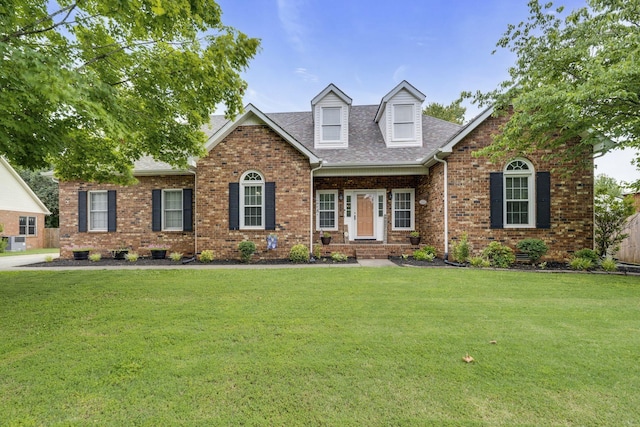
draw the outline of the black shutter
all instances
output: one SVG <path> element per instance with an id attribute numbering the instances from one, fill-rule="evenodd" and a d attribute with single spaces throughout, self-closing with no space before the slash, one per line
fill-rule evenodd
<path id="1" fill-rule="evenodd" d="M 550 207 L 550 192 L 551 188 L 550 177 L 550 172 L 538 172 L 536 176 L 536 227 L 546 229 L 551 228 Z"/>
<path id="2" fill-rule="evenodd" d="M 503 228 L 503 173 L 495 172 L 490 173 L 490 228 Z"/>
<path id="3" fill-rule="evenodd" d="M 275 182 L 266 182 L 265 185 L 265 230 L 276 230 L 276 223 L 275 212 L 276 208 L 275 199 Z"/>
<path id="4" fill-rule="evenodd" d="M 238 230 L 239 228 L 240 217 L 239 212 L 239 183 L 229 183 L 229 230 Z"/>
<path id="5" fill-rule="evenodd" d="M 108 232 L 115 232 L 117 228 L 117 211 L 116 194 L 116 190 L 108 190 Z"/>
<path id="6" fill-rule="evenodd" d="M 87 232 L 87 191 L 78 191 L 78 232 Z"/>
<path id="7" fill-rule="evenodd" d="M 162 190 L 158 189 L 154 189 L 152 192 L 152 231 L 162 231 Z"/>
<path id="8" fill-rule="evenodd" d="M 183 189 L 183 231 L 193 231 L 193 212 L 192 203 L 193 189 Z"/>

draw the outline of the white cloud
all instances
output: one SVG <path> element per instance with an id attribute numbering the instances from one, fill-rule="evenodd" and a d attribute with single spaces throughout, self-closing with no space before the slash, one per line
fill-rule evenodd
<path id="1" fill-rule="evenodd" d="M 405 79 L 405 75 L 408 68 L 407 66 L 403 65 L 401 65 L 394 71 L 393 75 L 393 79 L 395 82 L 399 82 Z"/>
<path id="2" fill-rule="evenodd" d="M 302 4 L 302 0 L 277 0 L 278 10 L 278 16 L 282 26 L 287 35 L 290 42 L 297 51 L 302 53 L 306 50 L 303 42 L 304 28 L 300 14 L 300 9 Z"/>
<path id="3" fill-rule="evenodd" d="M 314 83 L 318 82 L 318 76 L 310 72 L 305 68 L 300 67 L 295 69 L 295 74 L 299 75 L 302 79 L 302 80 L 306 82 L 310 82 Z"/>

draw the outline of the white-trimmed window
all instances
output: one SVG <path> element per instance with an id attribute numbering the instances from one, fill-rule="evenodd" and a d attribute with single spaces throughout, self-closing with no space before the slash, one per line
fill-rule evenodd
<path id="1" fill-rule="evenodd" d="M 265 203 L 264 192 L 265 182 L 261 174 L 255 171 L 248 171 L 243 174 L 240 181 L 240 229 L 265 229 L 264 216 L 265 208 L 264 201 Z"/>
<path id="2" fill-rule="evenodd" d="M 108 231 L 108 191 L 90 191 L 88 194 L 89 231 Z"/>
<path id="3" fill-rule="evenodd" d="M 522 159 L 515 159 L 507 164 L 504 170 L 503 176 L 504 182 L 504 211 L 505 227 L 531 227 L 535 226 L 534 212 L 534 169 L 532 164 L 526 160 Z"/>
<path id="4" fill-rule="evenodd" d="M 182 189 L 167 189 L 162 192 L 162 217 L 163 230 L 168 231 L 179 231 L 183 230 L 183 193 Z"/>
<path id="5" fill-rule="evenodd" d="M 36 217 L 28 216 L 19 216 L 19 234 L 27 236 L 32 235 L 36 235 Z"/>
<path id="6" fill-rule="evenodd" d="M 396 189 L 392 191 L 392 230 L 413 230 L 415 226 L 414 209 L 415 189 Z"/>
<path id="7" fill-rule="evenodd" d="M 338 190 L 318 190 L 316 196 L 317 215 L 316 218 L 317 229 L 322 230 L 332 230 L 334 231 L 338 229 Z"/>
<path id="8" fill-rule="evenodd" d="M 393 104 L 393 140 L 415 140 L 415 104 Z"/>
<path id="9" fill-rule="evenodd" d="M 342 111 L 342 107 L 322 107 L 322 141 L 340 141 L 342 132 L 342 118 L 341 120 Z"/>

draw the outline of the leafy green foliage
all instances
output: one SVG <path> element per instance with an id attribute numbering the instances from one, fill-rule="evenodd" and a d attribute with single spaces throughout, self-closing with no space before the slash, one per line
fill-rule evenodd
<path id="1" fill-rule="evenodd" d="M 331 255 L 331 257 L 332 261 L 337 262 L 346 262 L 348 258 L 346 254 L 339 252 L 333 252 Z"/>
<path id="2" fill-rule="evenodd" d="M 454 261 L 461 262 L 459 263 L 467 262 L 469 258 L 471 249 L 468 240 L 468 235 L 465 231 L 461 236 L 458 242 L 451 245 L 451 253 Z"/>
<path id="3" fill-rule="evenodd" d="M 540 258 L 546 254 L 548 250 L 548 246 L 540 239 L 532 238 L 528 238 L 520 241 L 516 244 L 517 249 L 522 252 L 528 255 L 529 258 L 532 263 L 536 263 Z"/>
<path id="4" fill-rule="evenodd" d="M 310 257 L 308 248 L 303 244 L 296 244 L 291 248 L 289 256 L 289 260 L 295 263 L 301 263 L 308 262 Z"/>
<path id="5" fill-rule="evenodd" d="M 210 263 L 211 262 L 215 259 L 213 250 L 202 250 L 198 258 L 200 262 L 206 263 Z"/>
<path id="6" fill-rule="evenodd" d="M 565 159 L 578 159 L 590 164 L 593 149 L 601 150 L 610 147 L 640 147 L 640 121 L 637 116 L 640 99 L 640 68 L 637 61 L 640 56 L 640 15 L 637 1 L 603 0 L 586 0 L 587 6 L 579 8 L 568 14 L 561 7 L 554 10 L 552 3 L 541 4 L 540 0 L 530 0 L 530 18 L 516 25 L 510 25 L 496 46 L 517 54 L 516 64 L 509 69 L 510 78 L 500 84 L 499 88 L 489 93 L 477 93 L 472 97 L 481 104 L 494 103 L 497 112 L 506 112 L 513 106 L 513 115 L 493 144 L 480 152 L 498 158 L 516 153 L 528 153 L 537 148 L 549 150 L 548 155 Z M 560 149 L 564 144 L 580 140 L 577 144 Z M 463 97 L 473 95 L 463 92 Z"/>
<path id="7" fill-rule="evenodd" d="M 428 104 L 423 110 L 423 114 L 438 118 L 450 122 L 462 125 L 464 122 L 464 117 L 467 109 L 461 105 L 462 99 L 458 100 L 454 101 L 448 106 L 434 102 Z"/>
<path id="8" fill-rule="evenodd" d="M 591 249 L 585 248 L 586 249 L 581 249 L 577 251 L 574 253 L 574 257 L 579 258 L 583 258 L 591 260 L 594 264 L 597 264 L 599 258 L 597 252 Z"/>
<path id="9" fill-rule="evenodd" d="M 419 249 L 414 251 L 413 254 L 413 258 L 418 261 L 429 261 L 429 262 L 433 261 L 435 257 L 435 253 L 428 251 L 423 248 L 424 249 Z"/>
<path id="10" fill-rule="evenodd" d="M 31 171 L 26 169 L 16 168 L 17 172 L 43 203 L 52 214 L 45 217 L 45 227 L 52 228 L 57 228 L 59 225 L 59 184 L 49 177 L 43 176 L 40 171 Z"/>
<path id="11" fill-rule="evenodd" d="M 257 51 L 260 41 L 222 24 L 220 7 L 213 1 L 203 2 L 180 0 L 165 2 L 146 0 L 126 2 L 110 0 L 89 0 L 80 2 L 33 0 L 11 0 L 1 5 L 0 16 L 0 89 L 0 152 L 16 165 L 35 170 L 53 165 L 59 178 L 130 183 L 134 181 L 131 171 L 133 162 L 143 156 L 148 155 L 177 167 L 188 167 L 188 157 L 203 154 L 204 134 L 200 131 L 217 104 L 225 103 L 228 118 L 242 110 L 242 96 L 246 86 L 240 75 Z"/>
<path id="12" fill-rule="evenodd" d="M 605 258 L 607 259 L 602 260 L 601 265 L 601 266 L 603 270 L 608 272 L 612 272 L 617 270 L 617 263 L 610 257 Z"/>
<path id="13" fill-rule="evenodd" d="M 125 258 L 127 261 L 132 262 L 132 263 L 137 261 L 139 257 L 139 254 L 136 252 L 128 252 L 125 256 Z"/>
<path id="14" fill-rule="evenodd" d="M 175 262 L 179 262 L 182 260 L 183 256 L 183 254 L 179 252 L 172 252 L 169 254 L 169 258 L 173 261 Z"/>
<path id="15" fill-rule="evenodd" d="M 238 250 L 240 251 L 241 257 L 242 262 L 248 263 L 256 250 L 256 246 L 254 242 L 250 241 L 243 241 L 238 244 Z"/>
<path id="16" fill-rule="evenodd" d="M 616 180 L 605 175 L 598 175 L 595 182 L 594 217 L 596 251 L 600 256 L 613 255 L 620 249 L 620 244 L 629 234 L 624 232 L 627 218 L 635 212 L 634 202 L 632 196 L 622 197 L 622 188 L 617 184 Z"/>
<path id="17" fill-rule="evenodd" d="M 0 253 L 4 253 L 8 245 L 8 241 L 6 238 L 2 237 L 0 237 Z"/>
<path id="18" fill-rule="evenodd" d="M 490 261 L 483 257 L 479 256 L 474 256 L 476 257 L 471 257 L 469 261 L 470 265 L 475 268 L 486 268 L 491 266 L 491 265 Z"/>
<path id="19" fill-rule="evenodd" d="M 93 262 L 97 262 L 101 260 L 101 258 L 102 258 L 100 253 L 93 253 L 88 256 L 88 259 Z"/>
<path id="20" fill-rule="evenodd" d="M 492 266 L 500 268 L 507 268 L 512 265 L 515 261 L 515 255 L 511 248 L 496 241 L 493 241 L 483 250 L 482 255 L 489 261 Z"/>
<path id="21" fill-rule="evenodd" d="M 569 261 L 569 265 L 571 269 L 584 271 L 592 269 L 596 264 L 592 259 L 584 257 L 578 257 L 576 256 Z"/>

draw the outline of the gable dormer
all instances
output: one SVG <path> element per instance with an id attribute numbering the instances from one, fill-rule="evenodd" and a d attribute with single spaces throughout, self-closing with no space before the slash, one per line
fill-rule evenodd
<path id="1" fill-rule="evenodd" d="M 314 126 L 314 146 L 316 149 L 327 148 L 348 148 L 349 115 L 352 99 L 350 98 L 334 85 L 330 84 L 311 101 Z"/>
<path id="2" fill-rule="evenodd" d="M 426 96 L 406 81 L 402 81 L 395 88 L 382 98 L 376 114 L 375 121 L 378 125 L 385 141 L 387 147 L 411 147 L 422 146 L 422 104 Z"/>

